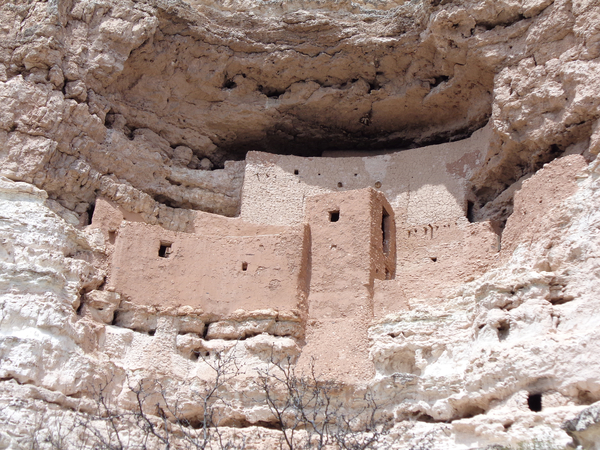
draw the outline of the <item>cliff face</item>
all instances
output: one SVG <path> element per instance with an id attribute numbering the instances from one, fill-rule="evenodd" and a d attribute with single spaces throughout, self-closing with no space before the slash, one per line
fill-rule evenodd
<path id="1" fill-rule="evenodd" d="M 284 402 L 286 391 L 268 385 L 284 360 L 311 367 L 302 357 L 312 332 L 319 336 L 318 319 L 306 311 L 284 316 L 273 310 L 245 310 L 226 315 L 187 306 L 141 307 L 110 286 L 115 234 L 122 219 L 157 225 L 170 232 L 193 233 L 200 223 L 198 210 L 234 217 L 240 213 L 246 153 L 251 150 L 305 157 L 371 155 L 464 139 L 487 124 L 486 142 L 472 158 L 455 162 L 465 192 L 454 209 L 466 216 L 454 223 L 467 244 L 479 233 L 498 234 L 499 248 L 486 260 L 448 262 L 420 272 L 419 260 L 411 270 L 407 247 L 398 246 L 398 273 L 421 284 L 380 291 L 387 315 L 361 323 L 360 351 L 374 368 L 371 379 L 343 384 L 333 376 L 330 396 L 341 416 L 356 418 L 349 428 L 362 432 L 370 427 L 362 414 L 376 403 L 376 444 L 382 448 L 485 448 L 492 445 L 561 448 L 572 441 L 594 449 L 595 411 L 586 407 L 600 399 L 598 352 L 599 169 L 594 157 L 600 150 L 599 112 L 600 3 L 590 0 L 324 2 L 94 1 L 3 2 L 0 6 L 0 314 L 0 448 L 56 445 L 58 422 L 75 433 L 99 429 L 101 413 L 136 410 L 135 383 L 152 383 L 145 391 L 162 397 L 148 402 L 150 422 L 181 416 L 199 431 L 207 410 L 197 396 L 215 383 L 215 372 L 226 379 L 211 410 L 231 442 L 249 448 L 277 447 L 285 434 L 269 408 L 268 394 Z M 103 198 L 120 212 L 115 226 L 89 227 L 97 199 Z M 235 222 L 215 222 L 215 235 L 232 236 Z M 149 428 L 122 425 L 134 443 Z M 353 329 L 342 327 L 337 339 L 354 342 Z M 429 148 L 422 167 L 435 166 L 435 148 Z M 460 244 L 438 248 L 451 259 Z M 424 253 L 419 256 L 437 263 L 437 255 Z M 160 412 L 177 403 L 177 414 Z M 164 447 L 154 435 L 152 446 Z"/>
<path id="2" fill-rule="evenodd" d="M 494 142 L 482 171 L 472 179 L 481 207 L 513 182 L 592 134 L 597 104 L 594 69 L 599 50 L 595 2 L 541 1 L 350 3 L 229 3 L 227 7 L 201 3 L 165 2 L 95 2 L 3 3 L 3 34 L 1 55 L 3 168 L 6 176 L 34 184 L 80 215 L 99 193 L 170 228 L 185 229 L 186 214 L 170 206 L 200 209 L 232 215 L 236 213 L 240 179 L 234 167 L 219 173 L 201 171 L 253 149 L 318 156 L 323 150 L 401 148 L 463 137 L 493 119 Z"/>

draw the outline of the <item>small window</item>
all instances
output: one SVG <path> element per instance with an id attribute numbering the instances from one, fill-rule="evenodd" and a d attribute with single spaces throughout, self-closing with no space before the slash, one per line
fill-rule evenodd
<path id="1" fill-rule="evenodd" d="M 247 271 L 248 267 L 248 263 L 246 262 L 242 262 L 242 271 Z"/>
<path id="2" fill-rule="evenodd" d="M 468 201 L 467 204 L 467 218 L 470 223 L 474 223 L 475 222 L 474 211 L 475 204 L 471 201 Z"/>
<path id="3" fill-rule="evenodd" d="M 161 241 L 158 253 L 158 256 L 163 258 L 167 258 L 170 256 L 172 243 L 163 241 Z"/>
<path id="4" fill-rule="evenodd" d="M 337 184 L 338 188 L 342 188 L 343 187 L 343 183 L 342 182 L 338 182 Z"/>
<path id="5" fill-rule="evenodd" d="M 294 170 L 294 175 L 299 175 L 299 170 L 297 169 Z"/>
<path id="6" fill-rule="evenodd" d="M 335 211 L 330 211 L 329 214 L 329 218 L 330 222 L 335 222 L 339 221 L 340 215 L 340 214 L 339 210 Z"/>
<path id="7" fill-rule="evenodd" d="M 86 224 L 88 225 L 92 224 L 93 217 L 95 209 L 95 203 L 90 203 L 90 204 L 86 211 L 87 213 L 87 222 Z"/>
<path id="8" fill-rule="evenodd" d="M 527 403 L 530 410 L 534 412 L 538 412 L 542 411 L 542 394 L 529 394 Z"/>

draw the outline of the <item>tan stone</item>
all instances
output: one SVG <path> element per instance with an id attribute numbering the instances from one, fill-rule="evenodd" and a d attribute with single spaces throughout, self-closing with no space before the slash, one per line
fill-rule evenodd
<path id="1" fill-rule="evenodd" d="M 198 230 L 197 234 L 177 233 L 139 223 L 126 222 L 119 228 L 113 257 L 110 286 L 136 303 L 161 307 L 187 305 L 205 310 L 214 314 L 226 316 L 239 309 L 250 311 L 268 307 L 278 310 L 303 310 L 306 296 L 305 275 L 306 270 L 305 227 L 291 228 L 283 233 L 272 235 L 221 236 L 207 235 Z"/>
<path id="2" fill-rule="evenodd" d="M 398 218 L 398 226 L 417 226 L 462 218 L 466 215 L 469 194 L 466 182 L 476 168 L 480 168 L 489 143 L 490 129 L 486 128 L 474 134 L 471 138 L 457 142 L 398 152 L 392 152 L 379 156 L 347 156 L 312 158 L 274 155 L 250 152 L 247 156 L 245 177 L 242 192 L 241 218 L 251 222 L 282 225 L 302 222 L 305 212 L 305 199 L 321 193 L 336 192 L 373 187 L 385 194 Z M 262 201 L 265 196 L 269 197 L 269 202 Z"/>

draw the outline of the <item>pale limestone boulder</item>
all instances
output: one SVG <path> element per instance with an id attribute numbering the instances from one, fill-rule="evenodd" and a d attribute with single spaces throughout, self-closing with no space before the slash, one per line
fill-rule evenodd
<path id="1" fill-rule="evenodd" d="M 593 450 L 600 448 L 600 416 L 599 403 L 594 403 L 589 407 L 580 412 L 575 418 L 568 421 L 563 425 L 563 429 L 571 436 L 574 438 L 575 444 L 583 448 Z"/>
<path id="2" fill-rule="evenodd" d="M 193 154 L 192 150 L 188 147 L 184 146 L 177 146 L 173 151 L 173 163 L 177 165 L 186 166 L 189 164 L 192 158 Z"/>

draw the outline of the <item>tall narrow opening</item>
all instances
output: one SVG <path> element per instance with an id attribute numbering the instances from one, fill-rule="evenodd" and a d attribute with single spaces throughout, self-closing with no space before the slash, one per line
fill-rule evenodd
<path id="1" fill-rule="evenodd" d="M 467 218 L 470 223 L 474 223 L 476 220 L 475 221 L 474 209 L 475 205 L 474 202 L 470 201 L 468 201 L 467 204 Z"/>
<path id="2" fill-rule="evenodd" d="M 86 225 L 91 225 L 92 223 L 93 217 L 95 210 L 95 202 L 91 203 L 90 204 L 86 211 L 87 215 Z"/>
<path id="3" fill-rule="evenodd" d="M 391 243 L 391 219 L 390 215 L 385 208 L 382 208 L 382 219 L 381 223 L 382 235 L 382 239 L 383 251 L 384 255 L 388 256 L 390 251 Z"/>

